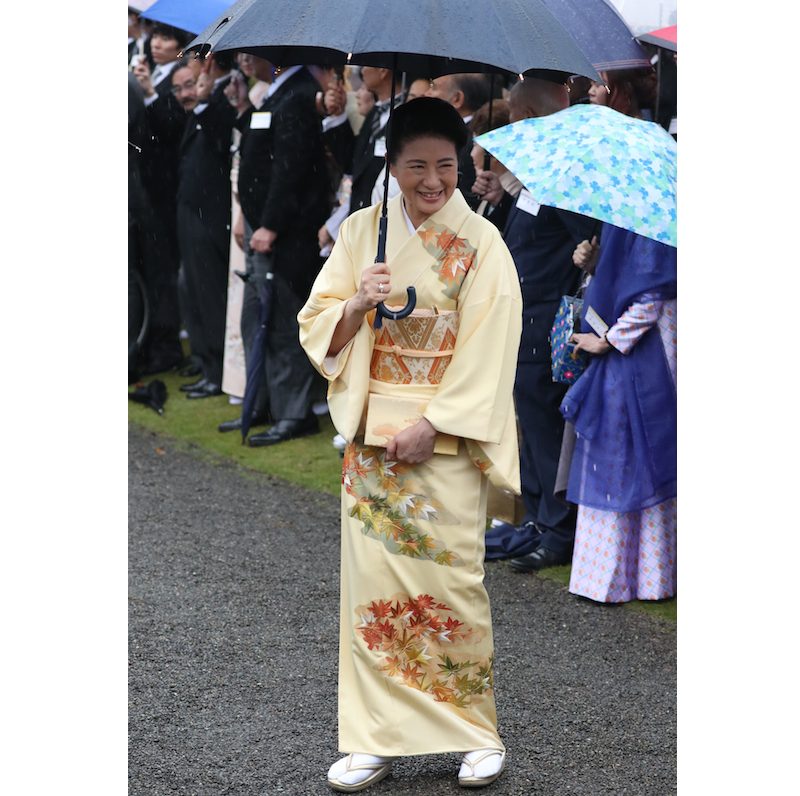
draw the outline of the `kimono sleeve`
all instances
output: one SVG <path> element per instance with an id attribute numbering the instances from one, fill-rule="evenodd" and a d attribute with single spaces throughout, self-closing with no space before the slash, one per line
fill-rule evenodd
<path id="1" fill-rule="evenodd" d="M 328 259 L 316 278 L 307 301 L 297 316 L 300 342 L 313 366 L 329 383 L 328 400 L 331 416 L 338 432 L 351 442 L 356 432 L 368 394 L 369 378 L 369 366 L 375 339 L 370 322 L 375 312 L 368 313 L 357 332 L 335 357 L 329 357 L 328 353 L 334 332 L 343 315 L 346 301 L 357 293 L 358 285 L 356 279 L 361 269 L 357 267 L 350 241 L 351 217 L 342 224 L 339 236 Z"/>
<path id="2" fill-rule="evenodd" d="M 428 405 L 424 415 L 438 431 L 480 442 L 500 443 L 513 416 L 513 393 L 522 323 L 522 301 L 517 273 L 510 252 L 494 227 L 490 227 L 491 231 L 483 236 L 487 242 L 485 248 L 478 251 L 477 262 L 463 282 L 458 298 L 460 318 L 459 328 L 453 356 L 436 393 Z"/>

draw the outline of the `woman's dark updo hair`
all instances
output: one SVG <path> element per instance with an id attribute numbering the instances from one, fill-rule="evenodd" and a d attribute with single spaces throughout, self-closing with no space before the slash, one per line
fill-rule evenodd
<path id="1" fill-rule="evenodd" d="M 402 149 L 408 142 L 423 137 L 436 137 L 451 141 L 454 145 L 457 153 L 463 149 L 468 139 L 467 128 L 458 112 L 448 103 L 440 99 L 431 97 L 419 97 L 399 106 L 393 111 L 390 128 L 387 132 L 387 155 L 390 163 L 395 163 Z"/>

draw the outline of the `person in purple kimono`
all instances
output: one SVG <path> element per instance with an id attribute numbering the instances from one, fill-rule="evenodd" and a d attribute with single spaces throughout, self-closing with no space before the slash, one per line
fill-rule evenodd
<path id="1" fill-rule="evenodd" d="M 575 253 L 575 264 L 590 270 L 596 258 L 595 273 L 585 293 L 582 331 L 571 337 L 577 348 L 592 355 L 590 366 L 564 396 L 561 406 L 562 415 L 575 426 L 577 436 L 569 476 L 567 499 L 579 505 L 569 591 L 602 603 L 666 599 L 676 594 L 676 248 L 604 223 L 599 254 L 596 244 L 581 243 Z"/>

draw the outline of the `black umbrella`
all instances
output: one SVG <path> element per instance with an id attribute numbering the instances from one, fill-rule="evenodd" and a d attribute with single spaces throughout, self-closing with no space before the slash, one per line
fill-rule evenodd
<path id="1" fill-rule="evenodd" d="M 282 66 L 294 64 L 328 64 L 333 66 L 347 63 L 392 68 L 395 77 L 398 70 L 432 77 L 463 72 L 518 74 L 543 71 L 561 83 L 574 73 L 599 80 L 599 75 L 566 28 L 555 18 L 544 0 L 473 0 L 466 7 L 463 0 L 343 0 L 335 3 L 330 0 L 239 0 L 186 47 L 205 56 L 214 51 L 235 50 L 250 53 Z M 386 170 L 376 263 L 385 261 L 388 185 L 389 174 Z M 400 318 L 412 312 L 415 301 L 413 288 L 408 288 L 408 305 L 397 313 L 389 312 L 382 303 L 377 306 L 376 327 L 383 317 Z M 389 131 L 394 103 L 395 85 L 393 76 Z"/>
<path id="2" fill-rule="evenodd" d="M 163 381 L 156 379 L 145 385 L 139 387 L 128 394 L 129 400 L 143 404 L 151 408 L 159 414 L 163 416 L 163 408 L 167 398 L 167 388 Z"/>
<path id="3" fill-rule="evenodd" d="M 269 270 L 264 277 L 257 277 L 253 274 L 237 271 L 235 273 L 245 282 L 256 281 L 260 305 L 258 325 L 246 363 L 246 384 L 242 403 L 241 426 L 242 444 L 244 444 L 250 429 L 255 406 L 264 371 L 267 330 L 271 313 L 272 299 L 272 287 L 273 273 Z"/>

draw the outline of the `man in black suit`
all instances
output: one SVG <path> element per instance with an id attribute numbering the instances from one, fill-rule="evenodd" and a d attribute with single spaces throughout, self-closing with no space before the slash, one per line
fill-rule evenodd
<path id="1" fill-rule="evenodd" d="M 237 114 L 223 93 L 229 79 L 234 56 L 226 53 L 212 55 L 204 61 L 203 70 L 195 79 L 195 69 L 189 65 L 180 65 L 172 71 L 173 92 L 188 115 L 180 147 L 179 177 L 177 195 L 177 226 L 181 263 L 179 282 L 182 315 L 190 339 L 192 354 L 200 364 L 202 378 L 181 388 L 191 400 L 221 394 L 222 368 L 223 364 L 230 235 L 230 178 L 232 130 Z"/>
<path id="2" fill-rule="evenodd" d="M 258 110 L 250 106 L 245 87 L 236 84 L 238 117 L 236 125 L 241 132 L 238 191 L 243 217 L 247 280 L 242 311 L 242 334 L 247 359 L 250 355 L 258 322 L 259 286 L 268 270 L 274 274 L 265 359 L 266 405 L 257 406 L 257 412 L 267 408 L 275 423 L 267 432 L 251 436 L 248 443 L 254 448 L 317 432 L 320 428 L 311 407 L 321 391 L 319 381 L 299 343 L 297 315 L 321 266 L 316 232 L 330 211 L 328 181 L 321 123 L 315 100 L 319 84 L 304 66 L 274 69 L 268 61 L 256 60 L 256 77 L 272 82 L 266 97 Z"/>
<path id="3" fill-rule="evenodd" d="M 511 566 L 518 571 L 527 572 L 570 562 L 575 530 L 575 508 L 554 496 L 555 484 L 564 426 L 559 407 L 568 386 L 553 382 L 549 336 L 561 296 L 577 293 L 582 273 L 572 264 L 572 255 L 577 244 L 592 237 L 596 223 L 593 219 L 537 203 L 528 191 L 523 189 L 510 209 L 504 231 L 504 239 L 512 255 L 519 275 L 523 301 L 523 331 L 520 344 L 514 394 L 521 435 L 520 457 L 522 493 L 526 511 L 522 524 L 511 535 L 508 528 L 493 529 L 487 533 L 487 549 L 502 536 L 514 538 L 513 550 L 529 552 L 511 559 Z M 510 121 L 544 116 L 569 106 L 566 86 L 532 77 L 527 77 L 512 88 L 509 98 Z M 482 172 L 496 179 L 493 172 Z"/>
<path id="4" fill-rule="evenodd" d="M 148 145 L 143 153 L 143 180 L 159 224 L 155 233 L 158 246 L 164 254 L 159 263 L 145 264 L 145 274 L 153 315 L 145 353 L 144 374 L 167 370 L 180 364 L 183 358 L 179 340 L 180 320 L 177 286 L 179 259 L 177 240 L 176 213 L 179 149 L 187 114 L 172 92 L 171 73 L 178 63 L 178 53 L 191 38 L 190 34 L 168 26 L 156 25 L 151 36 L 151 50 L 156 66 L 152 73 L 147 62 L 138 64 L 133 71 L 143 90 L 150 135 Z"/>
<path id="5" fill-rule="evenodd" d="M 372 194 L 377 178 L 385 166 L 386 144 L 386 128 L 389 116 L 391 100 L 392 70 L 368 66 L 363 66 L 361 70 L 361 77 L 364 84 L 376 97 L 377 101 L 365 118 L 354 145 L 352 160 L 348 172 L 352 177 L 352 185 L 349 214 L 372 204 Z M 398 90 L 395 97 L 394 107 L 404 102 L 404 95 Z"/>
<path id="6" fill-rule="evenodd" d="M 441 76 L 431 81 L 426 96 L 436 97 L 444 100 L 456 108 L 468 127 L 475 112 L 490 100 L 490 79 L 488 75 L 480 73 L 463 73 Z M 476 176 L 471 154 L 473 143 L 473 136 L 470 131 L 467 143 L 459 153 L 458 169 L 459 173 L 458 187 L 469 205 L 474 211 L 481 201 L 481 197 L 473 193 L 472 189 Z"/>

